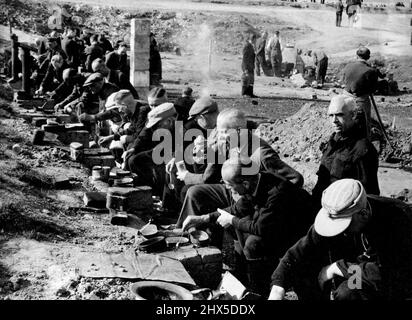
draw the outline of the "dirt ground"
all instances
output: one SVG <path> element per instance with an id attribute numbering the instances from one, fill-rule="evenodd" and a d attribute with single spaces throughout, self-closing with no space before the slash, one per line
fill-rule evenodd
<path id="1" fill-rule="evenodd" d="M 245 111 L 249 118 L 259 122 L 271 122 L 293 116 L 315 93 L 319 100 L 315 103 L 325 109 L 330 98 L 330 84 L 323 90 L 295 87 L 289 79 L 262 76 L 256 77 L 255 92 L 260 99 L 240 99 L 240 70 L 242 35 L 248 28 L 273 31 L 280 29 L 285 43 L 293 43 L 301 49 L 324 49 L 330 57 L 330 70 L 328 76 L 332 77 L 341 64 L 354 58 L 354 53 L 359 44 L 369 45 L 373 57 L 385 61 L 385 70 L 393 73 L 401 88 L 412 89 L 412 70 L 410 38 L 410 15 L 403 13 L 366 13 L 362 15 L 362 28 L 350 29 L 345 16 L 342 29 L 334 27 L 334 11 L 328 7 L 295 8 L 288 6 L 274 6 L 262 0 L 260 5 L 246 5 L 252 1 L 233 1 L 221 4 L 196 1 L 141 1 L 111 0 L 101 1 L 59 1 L 59 3 L 87 3 L 93 6 L 108 5 L 125 10 L 157 11 L 176 14 L 176 25 L 180 35 L 159 39 L 160 45 L 169 48 L 178 45 L 182 50 L 182 57 L 163 49 L 162 56 L 165 87 L 178 91 L 186 84 L 193 86 L 196 96 L 212 93 L 221 108 L 236 107 Z M 109 216 L 81 212 L 83 192 L 93 190 L 88 171 L 69 159 L 67 154 L 55 146 L 33 146 L 30 139 L 36 127 L 14 116 L 9 109 L 10 102 L 2 99 L 0 105 L 0 299 L 134 299 L 129 290 L 130 281 L 115 279 L 93 280 L 76 276 L 76 264 L 78 257 L 86 252 L 122 252 L 134 244 L 136 229 L 110 225 Z M 412 93 L 406 93 L 395 97 L 376 97 L 383 118 L 389 125 L 396 117 L 396 126 L 404 130 L 412 131 Z M 405 189 L 412 189 L 412 173 L 395 168 L 381 167 L 378 172 L 382 196 L 394 196 Z M 314 185 L 317 161 L 299 162 L 284 159 L 304 175 L 306 189 Z M 70 187 L 59 190 L 39 183 L 34 177 L 52 177 L 63 174 L 70 178 Z M 30 42 L 36 36 L 32 33 L 15 31 L 21 40 Z M 209 71 L 208 60 L 209 39 L 213 42 L 212 64 Z M 8 39 L 8 27 L 0 25 L 0 37 Z M 14 144 L 19 144 L 21 150 L 18 154 L 12 150 Z M 230 265 L 230 257 L 224 261 Z"/>

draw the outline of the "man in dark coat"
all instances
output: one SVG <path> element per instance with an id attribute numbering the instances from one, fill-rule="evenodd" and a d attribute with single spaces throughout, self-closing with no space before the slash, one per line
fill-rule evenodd
<path id="1" fill-rule="evenodd" d="M 87 47 L 86 47 L 85 51 L 86 57 L 85 67 L 87 72 L 93 72 L 92 69 L 92 64 L 95 59 L 99 58 L 103 59 L 104 57 L 104 52 L 98 42 L 98 35 L 92 35 L 90 38 L 91 45 Z"/>
<path id="2" fill-rule="evenodd" d="M 81 51 L 80 53 L 80 48 L 76 39 L 76 30 L 73 28 L 69 28 L 66 36 L 62 41 L 62 48 L 66 54 L 67 56 L 67 61 L 68 65 L 72 68 L 77 68 L 80 64 L 80 57 Z"/>
<path id="3" fill-rule="evenodd" d="M 281 160 L 278 155 L 269 144 L 252 133 L 247 128 L 247 124 L 245 116 L 242 112 L 236 109 L 224 109 L 219 114 L 217 118 L 216 143 L 215 147 L 208 148 L 207 153 L 217 149 L 215 158 L 213 163 L 208 163 L 203 173 L 197 175 L 182 171 L 178 172 L 178 177 L 184 180 L 187 185 L 196 184 L 188 188 L 182 207 L 177 225 L 181 225 L 186 217 L 191 215 L 198 216 L 206 212 L 211 212 L 219 208 L 230 206 L 230 200 L 223 184 L 219 183 L 221 180 L 221 175 L 222 159 L 227 159 L 230 154 L 234 152 L 238 152 L 245 156 L 250 157 L 257 167 L 259 171 L 266 171 L 274 173 L 300 187 L 304 184 L 302 175 Z M 221 233 L 214 231 L 213 240 L 216 245 L 220 242 Z M 236 143 L 236 139 L 238 145 L 231 145 Z M 207 156 L 207 160 L 211 157 Z"/>
<path id="4" fill-rule="evenodd" d="M 150 55 L 149 62 L 150 81 L 150 85 L 158 85 L 162 79 L 162 65 L 160 53 L 158 45 L 153 33 L 151 33 L 150 36 Z"/>
<path id="5" fill-rule="evenodd" d="M 316 81 L 322 86 L 323 86 L 325 79 L 327 71 L 328 65 L 328 58 L 324 51 L 320 50 L 316 51 L 312 53 L 314 64 L 316 68 Z"/>
<path id="6" fill-rule="evenodd" d="M 361 183 L 353 179 L 343 179 L 335 182 L 326 189 L 322 197 L 322 207 L 308 233 L 286 252 L 272 276 L 270 300 L 282 300 L 286 290 L 292 286 L 300 300 L 314 301 L 319 300 L 412 300 L 412 208 L 399 200 L 375 196 L 367 195 Z"/>
<path id="7" fill-rule="evenodd" d="M 378 155 L 376 149 L 366 137 L 363 126 L 357 118 L 363 118 L 363 113 L 359 113 L 354 100 L 351 96 L 339 95 L 332 98 L 328 111 L 335 130 L 327 144 L 324 148 L 320 166 L 317 173 L 318 179 L 312 193 L 316 205 L 320 206 L 320 201 L 323 191 L 332 183 L 337 180 L 345 178 L 352 178 L 361 181 L 367 193 L 379 195 L 379 188 L 377 175 L 378 167 Z"/>
<path id="8" fill-rule="evenodd" d="M 265 55 L 266 42 L 268 34 L 266 31 L 263 31 L 261 37 L 257 39 L 256 43 L 255 58 L 255 71 L 257 76 L 260 76 L 260 69 L 261 67 L 263 72 L 266 76 L 267 72 L 267 67 Z"/>
<path id="9" fill-rule="evenodd" d="M 174 134 L 174 126 L 177 114 L 172 103 L 164 103 L 150 110 L 145 127 L 140 133 L 136 140 L 129 145 L 128 149 L 122 156 L 125 160 L 126 168 L 138 175 L 140 184 L 152 187 L 154 195 L 162 196 L 165 183 L 165 162 L 171 161 L 168 158 L 165 150 L 164 159 L 156 159 L 156 155 L 159 150 L 155 149 L 161 144 L 160 140 L 154 139 L 153 134 L 157 135 L 158 129 L 168 130 L 173 138 Z M 173 152 L 173 146 L 167 145 L 169 151 Z"/>
<path id="10" fill-rule="evenodd" d="M 185 123 L 188 119 L 190 110 L 195 101 L 192 96 L 192 92 L 193 90 L 189 87 L 187 87 L 183 89 L 181 97 L 178 98 L 174 103 L 175 108 L 178 114 L 177 120 L 183 121 Z"/>
<path id="11" fill-rule="evenodd" d="M 269 47 L 270 56 L 270 60 L 273 71 L 273 73 L 276 77 L 280 77 L 281 75 L 282 59 L 282 52 L 280 42 L 280 37 L 279 39 L 280 32 L 276 30 L 275 34 L 274 38 L 273 38 Z"/>
<path id="12" fill-rule="evenodd" d="M 229 191 L 232 204 L 225 210 L 220 210 L 198 216 L 189 216 L 183 224 L 183 230 L 202 224 L 216 222 L 224 228 L 232 227 L 237 241 L 235 247 L 236 254 L 244 259 L 242 264 L 240 258 L 238 268 L 246 263 L 250 289 L 254 292 L 266 295 L 270 292 L 269 282 L 271 271 L 289 247 L 305 234 L 308 228 L 314 221 L 315 211 L 311 203 L 311 197 L 307 192 L 291 183 L 282 177 L 270 172 L 259 172 L 259 168 L 253 169 L 250 165 L 251 159 L 243 158 L 236 155 L 226 160 L 222 167 L 222 176 L 225 186 Z"/>
<path id="13" fill-rule="evenodd" d="M 52 58 L 43 81 L 41 83 L 40 88 L 36 92 L 37 94 L 41 94 L 46 92 L 50 92 L 56 89 L 59 85 L 63 83 L 63 71 L 69 67 L 64 59 L 61 55 L 56 55 L 52 57 Z"/>
<path id="14" fill-rule="evenodd" d="M 342 18 L 342 14 L 343 12 L 344 6 L 342 2 L 342 0 L 338 0 L 336 4 L 336 27 L 341 27 Z"/>
<path id="15" fill-rule="evenodd" d="M 357 61 L 348 63 L 342 71 L 342 81 L 345 86 L 346 91 L 354 95 L 358 106 L 365 112 L 367 136 L 369 137 L 370 133 L 371 104 L 370 97 L 377 89 L 378 77 L 378 72 L 376 68 L 371 67 L 367 61 L 370 57 L 370 50 L 365 47 L 360 47 L 357 51 Z"/>
<path id="16" fill-rule="evenodd" d="M 256 97 L 253 92 L 254 80 L 255 56 L 254 43 L 256 39 L 256 34 L 250 34 L 243 48 L 242 63 L 241 67 L 242 67 L 242 97 Z"/>

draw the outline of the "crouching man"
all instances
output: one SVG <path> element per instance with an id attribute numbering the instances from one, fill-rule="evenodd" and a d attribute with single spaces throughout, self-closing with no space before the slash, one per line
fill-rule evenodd
<path id="1" fill-rule="evenodd" d="M 400 201 L 366 194 L 363 186 L 359 181 L 352 179 L 342 179 L 331 184 L 324 192 L 322 198 L 322 208 L 317 214 L 315 222 L 306 235 L 287 251 L 272 276 L 272 287 L 269 299 L 274 300 L 283 299 L 286 290 L 292 286 L 300 300 L 326 300 L 331 298 L 337 300 L 359 300 L 380 299 L 389 300 L 412 299 L 412 210 L 408 205 Z"/>
<path id="2" fill-rule="evenodd" d="M 313 222 L 315 214 L 311 201 L 310 195 L 305 191 L 284 178 L 272 172 L 259 172 L 259 164 L 252 165 L 250 158 L 234 156 L 225 161 L 222 167 L 222 178 L 226 187 L 230 193 L 232 205 L 226 209 L 199 216 L 188 216 L 183 224 L 183 229 L 204 225 L 217 223 L 232 233 L 235 239 L 235 273 L 237 277 L 242 274 L 242 267 L 247 267 L 246 271 L 250 289 L 255 292 L 267 296 L 269 291 L 271 268 L 276 266 L 280 258 L 292 244 L 305 234 L 306 230 Z"/>

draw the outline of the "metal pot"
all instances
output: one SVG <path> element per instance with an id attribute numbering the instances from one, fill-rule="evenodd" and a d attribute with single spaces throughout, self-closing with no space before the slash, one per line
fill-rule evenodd
<path id="1" fill-rule="evenodd" d="M 131 292 L 136 296 L 136 300 L 193 300 L 193 294 L 188 290 L 178 285 L 166 282 L 158 281 L 140 281 L 131 285 Z"/>
<path id="2" fill-rule="evenodd" d="M 139 244 L 138 247 L 139 250 L 147 252 L 152 252 L 161 251 L 165 249 L 166 247 L 165 237 L 163 236 L 158 236 L 144 241 Z"/>

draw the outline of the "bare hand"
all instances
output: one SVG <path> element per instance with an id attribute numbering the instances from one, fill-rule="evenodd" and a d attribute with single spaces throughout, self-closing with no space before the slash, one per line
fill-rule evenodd
<path id="1" fill-rule="evenodd" d="M 232 225 L 232 223 L 234 216 L 227 212 L 223 210 L 219 209 L 218 208 L 218 213 L 219 211 L 220 215 L 217 220 L 217 224 L 218 223 L 224 228 L 228 227 L 228 226 Z"/>
<path id="2" fill-rule="evenodd" d="M 172 158 L 166 165 L 166 173 L 170 174 L 175 164 L 175 158 Z"/>
<path id="3" fill-rule="evenodd" d="M 181 170 L 179 171 L 178 169 L 177 174 L 177 179 L 182 180 L 180 181 L 184 181 L 185 178 L 188 172 L 187 170 Z"/>
<path id="4" fill-rule="evenodd" d="M 192 216 L 188 216 L 183 223 L 182 228 L 183 232 L 184 231 L 192 227 L 196 227 L 209 221 L 209 215 L 203 215 L 199 216 L 191 215 Z"/>

